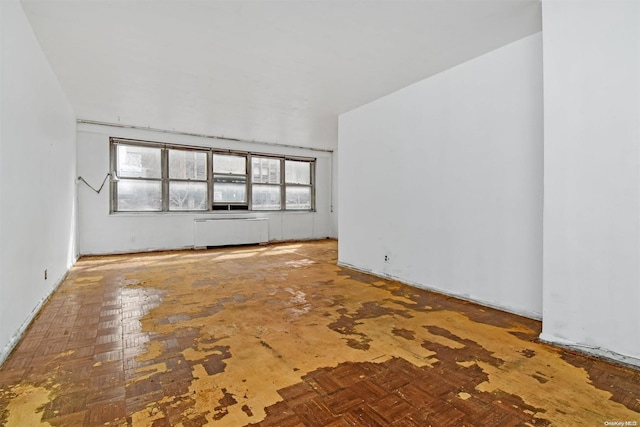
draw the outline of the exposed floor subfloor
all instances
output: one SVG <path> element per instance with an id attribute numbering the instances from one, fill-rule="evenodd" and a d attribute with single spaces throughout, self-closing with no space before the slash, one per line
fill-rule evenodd
<path id="1" fill-rule="evenodd" d="M 336 266 L 336 241 L 321 241 L 263 246 L 81 258 L 55 292 L 0 371 L 0 424 L 10 426 L 144 425 L 149 426 L 256 425 L 265 426 L 422 426 L 603 425 L 607 422 L 640 423 L 640 372 L 535 342 L 541 323 Z"/>

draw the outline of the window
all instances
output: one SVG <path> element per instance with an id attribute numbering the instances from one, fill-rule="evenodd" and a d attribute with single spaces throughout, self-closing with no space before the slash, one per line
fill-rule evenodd
<path id="1" fill-rule="evenodd" d="M 221 154 L 213 153 L 213 209 L 218 210 L 225 209 L 229 210 L 238 209 L 248 209 L 247 188 L 247 158 L 245 155 L 233 154 Z"/>
<path id="2" fill-rule="evenodd" d="M 312 209 L 312 173 L 311 162 L 307 161 L 303 161 L 285 160 L 286 206 L 286 210 L 308 210 Z"/>
<path id="3" fill-rule="evenodd" d="M 204 210 L 208 210 L 207 195 L 208 190 L 207 175 L 207 153 L 203 151 L 171 149 L 167 150 L 169 156 L 168 169 L 169 180 L 168 184 L 169 202 L 169 210 L 181 211 Z"/>
<path id="4" fill-rule="evenodd" d="M 152 147 L 123 145 L 118 145 L 116 152 L 117 164 L 116 173 L 119 179 L 116 184 L 116 203 L 119 211 L 162 211 L 161 149 Z"/>
<path id="5" fill-rule="evenodd" d="M 201 147 L 190 147 L 111 138 L 111 159 L 113 172 L 111 206 L 112 212 L 198 212 L 227 210 L 282 211 L 286 210 L 311 211 L 315 208 L 314 202 L 315 192 L 314 185 L 315 159 L 305 158 L 289 158 L 282 156 L 231 151 L 223 151 Z"/>
<path id="6" fill-rule="evenodd" d="M 254 210 L 281 210 L 281 160 L 276 158 L 252 157 L 252 202 Z"/>

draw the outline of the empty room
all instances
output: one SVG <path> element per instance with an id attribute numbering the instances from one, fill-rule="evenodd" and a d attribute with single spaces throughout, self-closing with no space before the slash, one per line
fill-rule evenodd
<path id="1" fill-rule="evenodd" d="M 0 9 L 0 425 L 11 426 L 635 426 L 640 422 L 640 5 L 637 0 L 309 0 L 238 1 L 1 0 Z"/>

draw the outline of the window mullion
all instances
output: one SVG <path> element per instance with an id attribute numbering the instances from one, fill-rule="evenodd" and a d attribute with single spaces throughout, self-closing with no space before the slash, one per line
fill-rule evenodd
<path id="1" fill-rule="evenodd" d="M 169 211 L 169 184 L 168 155 L 168 148 L 162 148 L 161 155 L 161 160 L 162 182 L 162 211 L 165 212 Z"/>
<path id="2" fill-rule="evenodd" d="M 111 139 L 111 175 L 110 179 L 111 195 L 111 213 L 118 211 L 117 201 L 118 199 L 118 195 L 117 180 L 115 179 L 117 168 L 118 161 L 117 156 L 117 145 L 113 139 Z"/>
<path id="3" fill-rule="evenodd" d="M 213 187 L 214 185 L 213 178 L 214 177 L 213 170 L 213 151 L 209 150 L 207 154 L 207 185 L 208 183 L 207 197 L 208 211 L 213 211 L 213 206 L 214 191 Z"/>
<path id="4" fill-rule="evenodd" d="M 251 153 L 246 154 L 247 169 L 246 167 L 247 177 L 247 198 L 249 210 L 252 211 L 253 209 L 253 180 L 252 157 Z"/>
<path id="5" fill-rule="evenodd" d="M 136 176 L 118 176 L 118 180 L 139 181 L 152 181 L 161 182 L 163 178 L 151 178 Z"/>
<path id="6" fill-rule="evenodd" d="M 280 158 L 280 181 L 281 209 L 279 210 L 283 211 L 286 210 L 286 194 L 285 171 L 285 167 L 286 167 L 284 158 Z"/>
<path id="7" fill-rule="evenodd" d="M 316 190 L 315 179 L 316 165 L 315 160 L 314 162 L 310 162 L 310 175 L 311 197 L 311 210 L 315 212 L 316 208 L 315 200 L 316 198 Z"/>

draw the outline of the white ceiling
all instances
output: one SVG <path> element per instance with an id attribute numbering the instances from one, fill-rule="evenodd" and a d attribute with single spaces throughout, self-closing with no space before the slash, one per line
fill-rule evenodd
<path id="1" fill-rule="evenodd" d="M 541 30 L 540 0 L 340 1 L 181 1 L 23 0 L 23 6 L 38 38 L 79 119 L 91 120 L 261 141 L 331 149 L 337 147 L 337 115 L 477 56 Z"/>

